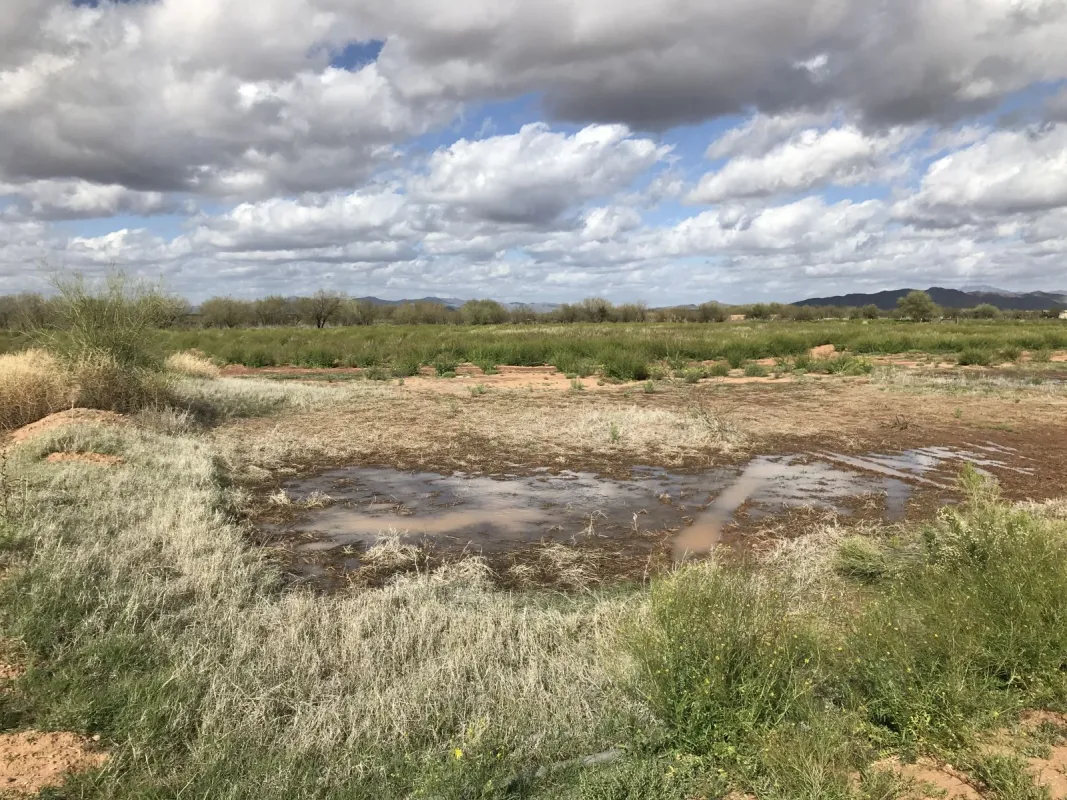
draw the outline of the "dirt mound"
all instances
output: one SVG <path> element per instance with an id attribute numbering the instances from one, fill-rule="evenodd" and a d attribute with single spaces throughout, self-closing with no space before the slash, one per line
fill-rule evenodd
<path id="1" fill-rule="evenodd" d="M 832 357 L 837 352 L 836 347 L 832 344 L 826 344 L 811 348 L 809 354 L 811 358 L 822 359 Z"/>
<path id="2" fill-rule="evenodd" d="M 7 681 L 13 681 L 17 679 L 23 674 L 23 670 L 17 666 L 5 663 L 0 660 L 0 682 Z"/>
<path id="3" fill-rule="evenodd" d="M 124 463 L 125 459 L 120 456 L 110 455 L 92 452 L 55 452 L 48 455 L 44 460 L 51 463 L 78 462 L 106 466 L 116 466 Z"/>
<path id="4" fill-rule="evenodd" d="M 125 417 L 114 412 L 83 408 L 75 408 L 52 414 L 34 422 L 12 431 L 10 435 L 11 441 L 18 443 L 26 441 L 34 437 L 68 424 L 118 424 L 124 421 Z"/>
<path id="5" fill-rule="evenodd" d="M 31 796 L 37 794 L 42 788 L 60 785 L 67 774 L 84 771 L 100 766 L 108 759 L 105 753 L 92 750 L 92 741 L 69 732 L 52 732 L 23 731 L 14 733 L 0 734 L 0 795 Z"/>

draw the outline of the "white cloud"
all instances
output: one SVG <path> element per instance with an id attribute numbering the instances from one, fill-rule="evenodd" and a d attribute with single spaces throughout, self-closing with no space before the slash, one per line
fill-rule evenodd
<path id="1" fill-rule="evenodd" d="M 570 136 L 552 131 L 544 124 L 529 124 L 515 134 L 474 141 L 461 140 L 431 155 L 426 175 L 415 178 L 410 185 L 411 194 L 419 201 L 448 205 L 471 219 L 542 226 L 552 223 L 582 201 L 625 189 L 640 175 L 666 156 L 670 149 L 648 139 L 631 137 L 626 126 L 591 125 Z"/>
<path id="2" fill-rule="evenodd" d="M 1039 211 L 1067 205 L 1067 124 L 1060 123 L 1046 128 L 995 132 L 978 142 L 935 161 L 928 169 L 917 192 L 897 205 L 895 212 L 899 218 L 935 225 L 958 225 L 994 216 Z"/>
<path id="3" fill-rule="evenodd" d="M 853 185 L 868 183 L 885 176 L 889 158 L 902 146 L 908 134 L 903 130 L 895 129 L 885 134 L 867 135 L 853 125 L 823 131 L 812 129 L 805 130 L 761 156 L 738 156 L 716 172 L 706 174 L 687 198 L 692 203 L 714 203 L 729 199 L 747 198 L 805 191 L 828 184 Z"/>

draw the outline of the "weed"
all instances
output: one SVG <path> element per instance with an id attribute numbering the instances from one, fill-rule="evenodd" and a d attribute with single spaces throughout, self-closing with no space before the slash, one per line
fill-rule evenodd
<path id="1" fill-rule="evenodd" d="M 752 362 L 745 365 L 744 370 L 744 374 L 748 377 L 767 377 L 769 374 L 769 370 L 765 365 L 754 362 Z"/>
<path id="2" fill-rule="evenodd" d="M 992 360 L 992 355 L 989 350 L 973 348 L 969 348 L 962 351 L 958 356 L 957 363 L 962 366 L 967 366 L 971 365 L 978 366 L 989 366 Z"/>
<path id="3" fill-rule="evenodd" d="M 718 760 L 737 763 L 746 745 L 751 747 L 762 734 L 784 723 L 804 720 L 810 711 L 819 660 L 815 638 L 803 622 L 790 616 L 785 598 L 775 589 L 745 573 L 703 565 L 688 568 L 653 587 L 648 618 L 632 633 L 632 648 L 642 676 L 645 696 L 667 728 L 670 741 L 687 752 L 714 756 Z"/>
<path id="4" fill-rule="evenodd" d="M 612 443 L 619 443 L 621 436 L 621 431 L 617 423 L 611 422 L 609 426 L 609 441 Z"/>
<path id="5" fill-rule="evenodd" d="M 571 380 L 570 385 L 570 390 L 573 392 L 581 392 L 585 390 L 584 382 L 576 377 Z"/>
<path id="6" fill-rule="evenodd" d="M 708 367 L 707 374 L 712 377 L 724 377 L 728 376 L 731 368 L 729 364 L 721 362 L 718 362 Z"/>
<path id="7" fill-rule="evenodd" d="M 997 351 L 997 355 L 1000 360 L 1007 362 L 1017 362 L 1021 356 L 1021 348 L 1014 346 L 1006 346 L 1001 348 Z"/>
<path id="8" fill-rule="evenodd" d="M 655 384 L 651 379 L 645 382 L 643 388 L 644 392 L 648 394 L 654 394 L 657 390 Z"/>
<path id="9" fill-rule="evenodd" d="M 486 386 L 482 384 L 479 384 L 468 388 L 472 397 L 480 396 L 486 394 L 488 390 Z"/>
<path id="10" fill-rule="evenodd" d="M 1052 350 L 1045 348 L 1034 351 L 1031 355 L 1031 361 L 1038 363 L 1047 363 L 1051 361 L 1052 355 Z"/>

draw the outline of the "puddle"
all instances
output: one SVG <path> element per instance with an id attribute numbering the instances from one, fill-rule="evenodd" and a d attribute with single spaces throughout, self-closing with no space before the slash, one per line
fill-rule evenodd
<path id="1" fill-rule="evenodd" d="M 799 508 L 829 509 L 847 516 L 862 504 L 889 520 L 903 518 L 911 494 L 917 487 L 950 490 L 956 473 L 965 462 L 986 473 L 1007 470 L 1029 474 L 1033 470 L 1015 465 L 1024 458 L 1008 448 L 985 441 L 962 449 L 931 447 L 899 452 L 858 456 L 828 452 L 758 457 L 741 467 L 722 467 L 698 474 L 679 474 L 656 468 L 634 467 L 629 480 L 615 480 L 580 472 L 489 477 L 459 474 L 407 473 L 389 469 L 351 467 L 285 483 L 283 488 L 297 505 L 325 494 L 333 500 L 328 507 L 302 509 L 291 522 L 262 527 L 271 539 L 293 552 L 295 571 L 308 578 L 322 577 L 324 562 L 348 570 L 360 566 L 359 552 L 392 531 L 411 542 L 430 540 L 439 548 L 504 551 L 543 541 L 573 542 L 585 537 L 633 541 L 653 532 L 673 531 L 674 558 L 708 552 L 722 539 L 723 531 L 743 514 L 748 521 Z"/>

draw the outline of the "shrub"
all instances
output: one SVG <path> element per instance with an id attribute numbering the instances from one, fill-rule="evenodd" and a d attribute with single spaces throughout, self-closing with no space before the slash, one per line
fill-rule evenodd
<path id="1" fill-rule="evenodd" d="M 992 359 L 991 353 L 987 350 L 975 348 L 967 348 L 960 353 L 958 357 L 958 364 L 962 366 L 972 365 L 983 366 L 989 366 Z"/>
<path id="2" fill-rule="evenodd" d="M 76 361 L 68 365 L 77 388 L 76 402 L 79 406 L 125 413 L 136 411 L 143 408 L 166 404 L 170 398 L 170 382 L 162 371 L 124 365 L 108 353 L 100 352 L 88 352 Z"/>
<path id="3" fill-rule="evenodd" d="M 1031 356 L 1031 361 L 1038 363 L 1047 363 L 1051 361 L 1052 353 L 1050 349 L 1040 349 L 1033 352 Z"/>
<path id="4" fill-rule="evenodd" d="M 165 365 L 168 371 L 196 378 L 213 379 L 218 377 L 220 373 L 219 367 L 204 356 L 201 352 L 193 350 L 171 354 L 166 360 Z"/>
<path id="5" fill-rule="evenodd" d="M 648 365 L 642 358 L 624 350 L 616 350 L 606 354 L 604 364 L 604 373 L 606 377 L 624 381 L 643 381 L 649 377 Z"/>
<path id="6" fill-rule="evenodd" d="M 719 362 L 710 366 L 707 370 L 707 374 L 712 377 L 725 377 L 729 375 L 730 369 L 730 364 Z"/>
<path id="7" fill-rule="evenodd" d="M 45 350 L 35 349 L 0 356 L 0 428 L 12 428 L 27 424 L 71 405 L 75 397 L 72 382 L 58 361 Z"/>
<path id="8" fill-rule="evenodd" d="M 1003 361 L 1010 362 L 1017 362 L 1021 355 L 1021 349 L 1014 346 L 1007 346 L 999 349 L 997 356 Z"/>
<path id="9" fill-rule="evenodd" d="M 745 365 L 744 374 L 749 377 L 768 377 L 769 371 L 765 365 L 754 362 Z"/>

